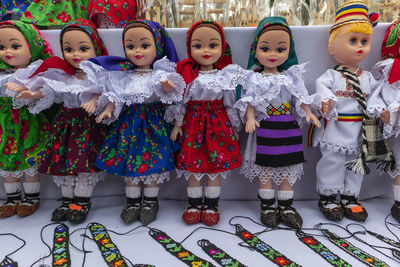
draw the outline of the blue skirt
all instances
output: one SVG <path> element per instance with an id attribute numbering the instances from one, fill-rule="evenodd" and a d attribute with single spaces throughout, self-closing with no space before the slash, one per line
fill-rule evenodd
<path id="1" fill-rule="evenodd" d="M 171 171 L 175 168 L 174 163 L 174 152 L 180 148 L 177 143 L 170 141 L 171 126 L 164 120 L 165 106 L 159 102 L 146 104 L 134 104 L 129 106 L 121 115 L 118 121 L 113 123 L 94 165 L 103 171 L 114 175 L 123 176 L 134 177 Z"/>

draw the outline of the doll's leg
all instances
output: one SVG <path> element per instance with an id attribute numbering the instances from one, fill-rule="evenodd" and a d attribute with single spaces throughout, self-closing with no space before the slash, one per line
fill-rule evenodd
<path id="1" fill-rule="evenodd" d="M 0 207 L 0 218 L 4 218 L 9 217 L 16 214 L 17 212 L 17 208 L 21 200 L 21 186 L 20 179 L 12 176 L 9 176 L 5 178 L 5 184 L 4 182 L 5 190 L 7 195 L 7 199 L 5 203 L 1 206 Z"/>
<path id="2" fill-rule="evenodd" d="M 142 199 L 141 194 L 141 188 L 139 183 L 139 179 L 135 177 L 124 177 L 126 184 L 125 190 L 126 190 L 127 203 L 123 210 L 122 211 L 120 216 L 123 221 L 128 224 L 130 224 L 139 219 L 140 207 Z"/>
<path id="3" fill-rule="evenodd" d="M 30 172 L 28 171 L 24 173 L 24 180 L 23 184 L 24 192 L 24 199 L 17 209 L 17 214 L 22 217 L 27 216 L 32 214 L 36 211 L 39 206 L 40 202 L 40 182 L 39 175 L 36 169 L 31 169 L 34 171 Z"/>
<path id="4" fill-rule="evenodd" d="M 346 169 L 344 165 L 345 161 L 345 155 L 332 151 L 321 149 L 322 157 L 318 162 L 316 167 L 317 185 L 317 191 L 320 195 L 320 199 L 318 205 L 322 212 L 325 217 L 330 220 L 342 220 L 344 212 L 340 204 L 337 200 L 337 192 L 343 192 L 344 186 L 344 181 L 346 173 Z"/>
<path id="5" fill-rule="evenodd" d="M 268 180 L 263 179 L 259 179 L 259 192 L 258 197 L 261 201 L 260 214 L 260 219 L 263 224 L 271 228 L 275 228 L 279 222 L 279 214 L 278 210 L 275 205 L 275 191 L 273 188 L 273 179 L 269 178 Z"/>
<path id="6" fill-rule="evenodd" d="M 368 214 L 364 207 L 357 200 L 361 187 L 363 179 L 363 175 L 354 172 L 346 169 L 346 176 L 344 184 L 344 190 L 341 196 L 341 204 L 344 210 L 344 214 L 347 218 L 352 219 L 358 221 L 365 221 L 368 216 Z M 346 161 L 353 160 L 357 155 L 346 156 Z"/>
<path id="7" fill-rule="evenodd" d="M 277 194 L 278 200 L 278 205 L 279 215 L 283 223 L 294 229 L 299 229 L 302 227 L 303 221 L 300 215 L 294 207 L 292 207 L 293 201 L 294 192 L 290 183 L 288 179 L 284 179 L 279 186 Z"/>
<path id="8" fill-rule="evenodd" d="M 196 178 L 194 174 L 191 174 L 188 179 L 188 184 L 187 191 L 188 201 L 189 207 L 187 208 L 182 216 L 182 218 L 188 225 L 198 223 L 201 221 L 201 213 L 203 206 L 203 190 L 201 181 Z"/>
<path id="9" fill-rule="evenodd" d="M 68 220 L 67 219 L 67 213 L 69 209 L 70 204 L 72 204 L 74 199 L 74 188 L 76 177 L 74 176 L 53 176 L 53 179 L 56 184 L 61 187 L 62 197 L 62 202 L 60 206 L 59 206 L 53 211 L 51 220 L 56 222 L 60 222 Z"/>
<path id="10" fill-rule="evenodd" d="M 220 214 L 218 209 L 218 205 L 221 188 L 220 185 L 220 175 L 218 175 L 213 179 L 207 176 L 206 184 L 204 192 L 204 209 L 202 213 L 202 221 L 205 225 L 209 226 L 214 225 L 218 223 L 220 218 Z"/>
<path id="11" fill-rule="evenodd" d="M 159 205 L 157 195 L 158 197 L 159 187 L 157 181 L 153 180 L 150 184 L 145 184 L 144 191 L 143 203 L 140 210 L 140 219 L 143 224 L 146 225 L 150 223 L 155 220 L 159 209 Z"/>

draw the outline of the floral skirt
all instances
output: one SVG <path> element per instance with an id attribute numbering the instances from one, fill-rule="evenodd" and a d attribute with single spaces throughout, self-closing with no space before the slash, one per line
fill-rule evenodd
<path id="1" fill-rule="evenodd" d="M 174 169 L 174 159 L 173 152 L 178 149 L 178 144 L 170 141 L 171 126 L 164 120 L 165 106 L 159 102 L 146 104 L 134 104 L 129 106 L 121 115 L 118 121 L 113 123 L 99 154 L 98 158 L 95 163 L 97 167 L 105 172 L 120 176 L 134 177 L 167 172 Z"/>
<path id="2" fill-rule="evenodd" d="M 29 169 L 39 163 L 40 163 L 43 153 L 44 146 L 49 134 L 49 125 L 45 116 L 41 113 L 37 115 L 32 114 L 24 107 L 18 109 L 14 109 L 12 99 L 0 96 L 0 169 L 11 172 Z"/>
<path id="3" fill-rule="evenodd" d="M 94 165 L 96 159 L 102 144 L 103 144 L 108 127 L 102 124 L 96 124 L 94 116 L 90 116 L 86 111 L 80 108 L 68 108 L 62 107 L 59 116 L 55 118 L 55 121 L 50 131 L 50 137 L 45 148 L 45 155 L 39 170 L 42 173 L 59 176 L 75 176 L 79 173 L 91 173 L 100 171 Z"/>
<path id="4" fill-rule="evenodd" d="M 181 142 L 181 149 L 177 157 L 176 165 L 177 169 L 184 170 L 196 173 L 215 173 L 224 172 L 241 166 L 240 148 L 223 104 L 223 100 L 216 100 L 214 101 L 189 101 L 187 111 L 183 123 L 183 136 Z"/>

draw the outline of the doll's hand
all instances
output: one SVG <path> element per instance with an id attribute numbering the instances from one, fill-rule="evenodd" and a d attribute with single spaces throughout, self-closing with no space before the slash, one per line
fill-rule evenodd
<path id="1" fill-rule="evenodd" d="M 321 111 L 324 116 L 328 113 L 330 105 L 331 105 L 331 99 L 327 100 L 329 101 L 323 102 L 322 103 Z"/>
<path id="2" fill-rule="evenodd" d="M 251 133 L 255 131 L 256 129 L 256 127 L 260 127 L 260 124 L 254 119 L 256 118 L 251 118 L 247 119 L 247 120 L 245 129 L 246 133 Z"/>
<path id="3" fill-rule="evenodd" d="M 28 91 L 28 89 L 22 84 L 18 84 L 11 82 L 9 82 L 5 84 L 5 88 L 6 87 L 11 90 L 17 93 L 20 93 L 24 91 Z"/>
<path id="4" fill-rule="evenodd" d="M 390 124 L 390 112 L 388 110 L 384 110 L 384 112 L 383 110 L 379 118 L 380 120 L 388 124 Z"/>
<path id="5" fill-rule="evenodd" d="M 306 114 L 306 121 L 309 122 L 311 121 L 317 128 L 320 128 L 321 127 L 321 123 L 319 119 L 311 112 L 307 113 Z"/>
<path id="6" fill-rule="evenodd" d="M 101 123 L 103 119 L 107 118 L 111 118 L 113 113 L 115 109 L 115 104 L 111 102 L 109 102 L 103 112 L 100 114 L 96 120 L 97 123 Z"/>
<path id="7" fill-rule="evenodd" d="M 168 93 L 172 91 L 175 87 L 173 83 L 170 80 L 166 79 L 167 80 L 163 81 L 160 82 L 162 86 L 164 92 Z"/>
<path id="8" fill-rule="evenodd" d="M 23 91 L 16 96 L 17 100 L 18 98 L 33 99 L 39 99 L 43 98 L 43 95 L 41 91 L 40 90 L 36 91 L 31 91 L 25 90 L 27 91 Z"/>
<path id="9" fill-rule="evenodd" d="M 86 112 L 90 114 L 94 113 L 94 112 L 96 108 L 97 101 L 99 97 L 99 95 L 94 95 L 89 101 L 81 105 L 81 109 L 82 107 Z"/>
<path id="10" fill-rule="evenodd" d="M 172 131 L 170 135 L 170 140 L 175 142 L 177 139 L 178 134 L 182 136 L 183 134 L 182 128 L 175 122 L 175 124 Z"/>

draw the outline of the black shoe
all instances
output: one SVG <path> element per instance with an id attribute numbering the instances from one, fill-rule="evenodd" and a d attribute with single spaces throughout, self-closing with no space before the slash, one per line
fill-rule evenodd
<path id="1" fill-rule="evenodd" d="M 83 223 L 86 219 L 90 210 L 91 206 L 90 198 L 80 197 L 76 197 L 75 199 L 75 203 L 69 205 L 69 209 L 66 216 L 67 220 L 73 224 L 78 224 Z"/>
<path id="2" fill-rule="evenodd" d="M 69 209 L 69 205 L 72 203 L 73 199 L 63 197 L 62 200 L 62 204 L 53 211 L 51 220 L 57 222 L 62 222 L 67 220 L 67 213 Z"/>
<path id="3" fill-rule="evenodd" d="M 159 209 L 159 205 L 157 197 L 153 198 L 149 197 L 144 197 L 143 202 L 140 208 L 140 219 L 143 225 L 147 225 L 155 220 Z"/>
<path id="4" fill-rule="evenodd" d="M 279 215 L 281 222 L 290 227 L 294 229 L 300 229 L 302 226 L 303 222 L 302 218 L 295 208 L 292 207 L 293 201 L 293 199 L 289 199 L 287 200 L 278 200 L 278 207 Z"/>
<path id="5" fill-rule="evenodd" d="M 127 203 L 123 210 L 122 211 L 120 216 L 121 218 L 126 224 L 130 224 L 137 220 L 138 220 L 139 216 L 140 209 L 141 197 L 137 198 L 127 198 Z"/>
<path id="6" fill-rule="evenodd" d="M 261 200 L 260 215 L 260 219 L 262 223 L 270 228 L 274 228 L 278 225 L 279 221 L 279 212 L 277 208 L 275 206 L 275 198 L 269 199 L 263 199 L 259 196 L 257 197 Z"/>
<path id="7" fill-rule="evenodd" d="M 341 203 L 342 207 L 344 210 L 344 216 L 350 219 L 363 222 L 367 219 L 368 215 L 367 211 L 364 208 L 357 200 L 356 196 L 351 196 L 341 195 Z"/>
<path id="8" fill-rule="evenodd" d="M 398 222 L 400 223 L 400 203 L 399 201 L 395 201 L 395 202 L 392 207 L 391 210 L 391 214 L 394 219 Z"/>
<path id="9" fill-rule="evenodd" d="M 339 204 L 336 198 L 336 194 L 332 194 L 334 195 L 324 196 L 326 195 L 320 195 L 320 199 L 318 203 L 318 205 L 323 214 L 327 219 L 335 221 L 340 221 L 343 219 L 344 213 L 342 206 Z M 329 204 L 332 207 L 328 207 Z"/>

